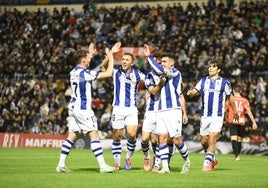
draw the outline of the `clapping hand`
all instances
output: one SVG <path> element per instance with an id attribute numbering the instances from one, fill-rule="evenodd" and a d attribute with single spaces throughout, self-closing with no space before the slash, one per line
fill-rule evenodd
<path id="1" fill-rule="evenodd" d="M 144 50 L 143 51 L 144 55 L 148 57 L 150 54 L 150 50 L 148 45 L 146 43 L 144 46 Z"/>
<path id="2" fill-rule="evenodd" d="M 120 51 L 121 49 L 121 42 L 116 42 L 118 43 L 115 43 L 111 50 L 113 52 L 111 53 L 116 53 Z"/>
<path id="3" fill-rule="evenodd" d="M 90 43 L 89 47 L 88 48 L 89 54 L 93 57 L 96 52 L 96 49 L 94 43 Z"/>

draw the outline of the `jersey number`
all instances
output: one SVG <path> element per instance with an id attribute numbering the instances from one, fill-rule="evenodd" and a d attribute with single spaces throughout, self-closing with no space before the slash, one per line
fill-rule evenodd
<path id="1" fill-rule="evenodd" d="M 72 83 L 72 84 L 74 87 L 74 93 L 77 98 L 77 92 L 78 84 L 75 82 Z"/>
<path id="2" fill-rule="evenodd" d="M 235 101 L 235 105 L 237 109 L 239 112 L 243 111 L 243 102 L 241 101 Z"/>

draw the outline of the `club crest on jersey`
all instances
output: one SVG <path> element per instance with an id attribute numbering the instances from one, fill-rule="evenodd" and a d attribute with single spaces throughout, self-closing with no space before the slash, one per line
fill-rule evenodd
<path id="1" fill-rule="evenodd" d="M 145 83 L 148 87 L 151 83 L 151 81 L 147 79 L 145 82 Z"/>
<path id="2" fill-rule="evenodd" d="M 130 73 L 130 78 L 131 80 L 135 79 L 135 75 L 132 73 Z"/>
<path id="3" fill-rule="evenodd" d="M 121 77 L 118 79 L 122 82 L 124 82 L 130 84 L 136 83 L 131 80 L 132 79 L 128 79 L 125 77 Z"/>

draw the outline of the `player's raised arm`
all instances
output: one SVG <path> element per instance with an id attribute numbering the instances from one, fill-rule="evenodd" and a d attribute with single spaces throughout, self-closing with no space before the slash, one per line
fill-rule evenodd
<path id="1" fill-rule="evenodd" d="M 116 42 L 118 43 L 115 43 L 111 50 L 112 54 L 117 53 L 121 50 L 121 42 Z M 107 69 L 109 60 L 110 59 L 106 56 L 104 60 L 102 62 L 102 66 L 106 69 Z"/>
<path id="2" fill-rule="evenodd" d="M 92 58 L 96 53 L 97 52 L 95 47 L 94 43 L 90 43 L 89 48 L 88 46 L 88 51 L 90 55 L 90 62 Z"/>
<path id="3" fill-rule="evenodd" d="M 114 53 L 119 53 L 117 52 L 121 51 L 121 42 L 116 42 L 118 43 L 115 43 L 111 50 L 113 54 Z"/>
<path id="4" fill-rule="evenodd" d="M 164 73 L 164 69 L 154 58 L 151 54 L 150 51 L 149 47 L 146 43 L 144 46 L 143 52 L 146 57 L 147 55 L 148 61 L 153 69 L 155 70 L 158 75 L 162 75 L 160 74 Z"/>
<path id="5" fill-rule="evenodd" d="M 106 56 L 108 60 L 107 61 L 107 67 L 106 71 L 102 72 L 100 72 L 97 78 L 98 79 L 100 79 L 110 77 L 112 76 L 112 73 L 114 64 L 114 60 L 112 50 L 109 50 L 107 47 L 105 50 Z"/>

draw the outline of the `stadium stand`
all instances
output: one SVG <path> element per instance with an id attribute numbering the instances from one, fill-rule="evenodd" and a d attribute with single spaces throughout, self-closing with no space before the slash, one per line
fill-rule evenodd
<path id="1" fill-rule="evenodd" d="M 133 3 L 140 2 L 144 2 L 144 0 L 96 0 L 98 1 L 94 0 L 0 0 L 0 5 L 44 5 L 57 4 L 61 5 L 66 4 L 82 4 L 86 2 L 93 3 L 118 3 L 135 2 Z M 146 2 L 153 2 L 157 1 L 162 2 L 166 0 L 146 0 Z"/>

